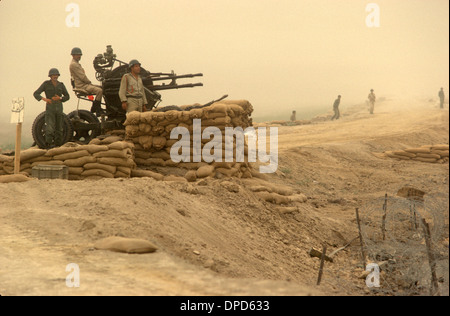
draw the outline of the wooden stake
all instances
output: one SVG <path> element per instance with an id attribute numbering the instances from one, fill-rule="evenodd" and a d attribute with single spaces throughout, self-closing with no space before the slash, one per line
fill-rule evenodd
<path id="1" fill-rule="evenodd" d="M 327 247 L 324 243 L 323 246 L 321 261 L 320 265 L 319 274 L 318 278 L 317 285 L 320 285 L 322 279 L 324 264 L 326 256 Z"/>
<path id="2" fill-rule="evenodd" d="M 431 236 L 429 224 L 427 223 L 425 219 L 422 219 L 423 227 L 427 249 L 428 257 L 431 270 L 431 280 L 430 295 L 433 296 L 440 296 L 439 289 L 438 281 L 436 273 L 436 263 L 432 248 Z"/>
<path id="3" fill-rule="evenodd" d="M 22 127 L 22 123 L 17 123 L 16 130 L 15 152 L 14 174 L 18 174 L 20 171 L 20 164 L 21 144 L 21 139 Z"/>
<path id="4" fill-rule="evenodd" d="M 363 264 L 364 270 L 366 269 L 366 257 L 364 249 L 364 243 L 361 228 L 359 213 L 359 209 L 357 207 L 356 209 L 356 218 L 358 226 L 360 242 L 361 244 L 361 252 Z"/>
<path id="5" fill-rule="evenodd" d="M 386 192 L 385 197 L 385 201 L 383 207 L 384 214 L 382 218 L 382 235 L 383 241 L 386 240 L 386 227 L 387 209 L 387 202 L 388 196 Z"/>

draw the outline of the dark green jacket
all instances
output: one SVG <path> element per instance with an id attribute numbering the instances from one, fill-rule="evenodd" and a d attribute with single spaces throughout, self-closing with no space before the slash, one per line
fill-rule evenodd
<path id="1" fill-rule="evenodd" d="M 39 88 L 34 92 L 33 96 L 34 96 L 36 100 L 41 101 L 42 99 L 42 95 L 41 97 L 42 92 L 45 92 L 46 98 L 50 99 L 56 95 L 60 96 L 62 98 L 61 102 L 65 102 L 69 100 L 70 98 L 69 94 L 65 86 L 62 82 L 58 82 L 56 86 L 52 84 L 51 80 L 48 80 L 43 82 Z M 52 101 L 55 102 L 57 101 Z"/>

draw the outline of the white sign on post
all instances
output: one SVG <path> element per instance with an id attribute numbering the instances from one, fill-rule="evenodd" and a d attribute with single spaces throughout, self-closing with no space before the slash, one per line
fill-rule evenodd
<path id="1" fill-rule="evenodd" d="M 12 104 L 11 123 L 17 123 L 15 124 L 22 123 L 23 123 L 24 115 L 24 98 L 22 97 L 18 97 L 20 98 L 15 98 L 12 100 L 13 106 Z"/>

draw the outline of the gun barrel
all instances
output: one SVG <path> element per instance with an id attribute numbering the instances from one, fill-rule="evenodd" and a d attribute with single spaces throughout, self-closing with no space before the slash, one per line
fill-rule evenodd
<path id="1" fill-rule="evenodd" d="M 175 75 L 168 75 L 153 77 L 151 74 L 150 77 L 152 81 L 169 80 L 185 78 L 187 78 L 200 77 L 204 75 L 201 73 L 198 73 L 196 74 Z"/>
<path id="2" fill-rule="evenodd" d="M 203 86 L 203 83 L 190 83 L 192 84 L 173 85 L 161 85 L 145 86 L 149 89 L 153 91 L 162 90 L 178 89 L 183 88 L 190 88 L 199 86 Z"/>

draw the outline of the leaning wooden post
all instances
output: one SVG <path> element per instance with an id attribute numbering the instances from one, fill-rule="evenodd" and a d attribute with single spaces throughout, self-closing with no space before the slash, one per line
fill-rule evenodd
<path id="1" fill-rule="evenodd" d="M 322 278 L 324 266 L 324 264 L 326 256 L 327 247 L 324 243 L 323 246 L 323 247 L 321 260 L 320 265 L 318 278 L 317 285 L 320 285 Z"/>
<path id="2" fill-rule="evenodd" d="M 360 242 L 361 244 L 361 252 L 363 264 L 364 270 L 366 269 L 366 257 L 364 249 L 364 242 L 362 234 L 360 220 L 359 214 L 359 210 L 360 209 L 356 208 L 356 218 L 358 226 Z"/>
<path id="3" fill-rule="evenodd" d="M 382 219 L 382 235 L 383 241 L 386 240 L 386 227 L 387 209 L 387 203 L 388 195 L 386 192 L 385 197 L 385 201 L 383 207 L 383 209 L 384 213 Z"/>
<path id="4" fill-rule="evenodd" d="M 19 122 L 16 127 L 16 131 L 15 150 L 15 157 L 14 170 L 14 174 L 18 174 L 20 171 L 20 165 L 21 145 L 21 138 L 22 128 L 22 124 L 23 123 Z"/>
<path id="5" fill-rule="evenodd" d="M 430 268 L 431 268 L 431 280 L 430 295 L 433 296 L 440 296 L 439 289 L 438 281 L 436 271 L 436 263 L 432 248 L 431 236 L 429 224 L 427 223 L 425 219 L 422 219 L 424 234 L 425 234 L 425 238 L 428 256 Z"/>

